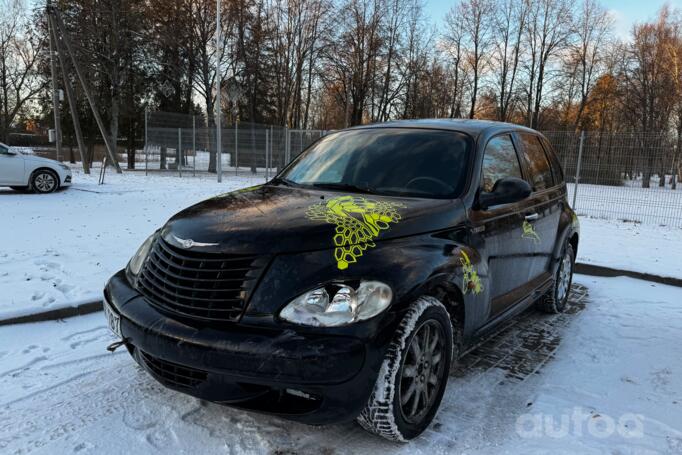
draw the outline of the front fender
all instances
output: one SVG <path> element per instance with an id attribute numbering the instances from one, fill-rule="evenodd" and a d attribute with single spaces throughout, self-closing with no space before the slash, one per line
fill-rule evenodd
<path id="1" fill-rule="evenodd" d="M 326 333 L 337 332 L 367 338 L 398 322 L 409 305 L 421 295 L 430 294 L 440 286 L 458 290 L 463 300 L 466 316 L 464 323 L 465 336 L 487 316 L 488 271 L 478 252 L 465 244 L 465 231 L 452 231 L 447 233 L 425 234 L 378 242 L 375 247 L 366 250 L 356 263 L 344 270 L 339 270 L 332 249 L 278 255 L 272 261 L 251 297 L 242 322 L 281 326 L 277 316 L 284 306 L 303 293 L 331 281 L 378 280 L 390 285 L 394 293 L 393 303 L 387 312 L 368 321 L 339 328 L 324 328 Z M 296 328 L 305 332 L 308 328 Z"/>

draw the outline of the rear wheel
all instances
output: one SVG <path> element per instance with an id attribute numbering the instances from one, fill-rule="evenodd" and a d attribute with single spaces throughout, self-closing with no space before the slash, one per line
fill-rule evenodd
<path id="1" fill-rule="evenodd" d="M 575 257 L 573 248 L 571 244 L 567 242 L 553 282 L 552 286 L 545 296 L 540 300 L 539 305 L 542 310 L 548 313 L 558 313 L 563 312 L 566 308 L 572 282 Z"/>
<path id="2" fill-rule="evenodd" d="M 50 193 L 54 191 L 58 188 L 59 182 L 58 177 L 56 173 L 50 170 L 38 170 L 33 174 L 31 182 L 32 189 L 39 193 Z"/>
<path id="3" fill-rule="evenodd" d="M 368 404 L 357 419 L 360 425 L 367 430 L 390 440 L 407 441 L 420 435 L 432 421 L 438 409 L 446 386 L 453 350 L 453 329 L 448 312 L 438 300 L 425 295 L 413 303 L 404 317 L 389 348 Z"/>

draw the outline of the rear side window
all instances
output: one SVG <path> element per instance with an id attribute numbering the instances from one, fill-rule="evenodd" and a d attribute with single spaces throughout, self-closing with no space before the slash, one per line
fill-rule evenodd
<path id="1" fill-rule="evenodd" d="M 563 171 L 560 164 L 559 160 L 554 150 L 549 142 L 546 138 L 542 137 L 541 140 L 542 144 L 549 159 L 552 170 L 553 175 L 555 184 L 560 184 L 564 182 L 564 178 Z"/>
<path id="2" fill-rule="evenodd" d="M 538 137 L 534 135 L 521 133 L 520 135 L 524 145 L 524 155 L 530 167 L 531 173 L 532 185 L 535 191 L 540 191 L 552 187 L 554 183 L 550 166 L 546 155 Z"/>
<path id="3" fill-rule="evenodd" d="M 491 192 L 495 183 L 498 180 L 505 177 L 512 177 L 521 178 L 521 172 L 517 154 L 510 135 L 501 135 L 490 140 L 486 146 L 484 157 L 482 173 L 482 189 L 486 192 Z"/>

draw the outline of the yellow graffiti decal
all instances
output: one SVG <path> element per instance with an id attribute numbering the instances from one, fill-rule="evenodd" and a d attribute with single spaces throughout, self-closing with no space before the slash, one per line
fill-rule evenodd
<path id="1" fill-rule="evenodd" d="M 347 269 L 350 264 L 357 262 L 358 258 L 362 256 L 365 250 L 376 246 L 373 240 L 378 236 L 381 231 L 389 229 L 389 224 L 398 222 L 401 217 L 396 208 L 405 207 L 404 204 L 370 200 L 363 197 L 346 195 L 330 199 L 326 202 L 320 202 L 309 207 L 306 212 L 306 216 L 312 220 L 324 221 L 336 226 L 333 240 L 335 247 L 334 255 L 336 260 L 338 269 L 343 270 Z"/>
<path id="2" fill-rule="evenodd" d="M 522 227 L 523 231 L 522 238 L 534 240 L 532 241 L 538 244 L 541 240 L 534 228 L 528 221 L 524 220 Z"/>
<path id="3" fill-rule="evenodd" d="M 481 281 L 468 256 L 465 251 L 461 251 L 460 263 L 462 264 L 463 276 L 462 293 L 467 294 L 471 290 L 475 294 L 479 294 L 483 291 L 483 287 Z"/>
<path id="4" fill-rule="evenodd" d="M 572 222 L 573 226 L 577 226 L 576 227 L 580 225 L 579 220 L 575 212 L 573 213 L 572 214 Z"/>

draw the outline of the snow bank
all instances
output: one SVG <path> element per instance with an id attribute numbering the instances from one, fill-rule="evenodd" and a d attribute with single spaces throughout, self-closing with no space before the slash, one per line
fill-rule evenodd
<path id="1" fill-rule="evenodd" d="M 619 221 L 580 217 L 581 229 L 580 244 L 578 250 L 578 262 L 591 264 L 667 277 L 682 278 L 682 228 Z"/>

